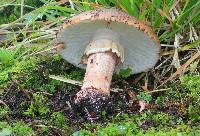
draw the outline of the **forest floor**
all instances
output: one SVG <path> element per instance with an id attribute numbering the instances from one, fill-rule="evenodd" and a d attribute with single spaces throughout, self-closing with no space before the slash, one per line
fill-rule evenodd
<path id="1" fill-rule="evenodd" d="M 200 132 L 200 64 L 199 58 L 200 54 L 199 48 L 200 40 L 198 36 L 200 35 L 200 19 L 198 18 L 199 12 L 196 7 L 200 6 L 199 1 L 182 2 L 179 6 L 168 0 L 163 6 L 161 2 L 137 1 L 141 9 L 136 11 L 134 8 L 129 8 L 128 0 L 123 3 L 100 0 L 98 2 L 90 1 L 85 2 L 74 1 L 75 11 L 71 3 L 64 1 L 56 1 L 44 3 L 41 1 L 36 2 L 28 1 L 24 4 L 30 6 L 20 18 L 20 12 L 10 13 L 16 11 L 22 11 L 19 6 L 15 6 L 22 1 L 18 0 L 18 3 L 7 2 L 5 0 L 0 8 L 0 93 L 0 136 L 5 136 L 14 135 L 19 136 L 40 135 L 59 136 L 63 135 L 84 136 L 119 136 L 128 135 L 166 136 L 171 135 L 184 136 L 189 135 L 194 136 L 198 136 Z M 74 103 L 74 96 L 80 90 L 80 86 L 72 83 L 66 83 L 69 79 L 75 81 L 82 82 L 84 77 L 85 70 L 80 69 L 70 64 L 60 56 L 52 46 L 52 39 L 56 37 L 53 32 L 61 23 L 65 19 L 81 11 L 95 8 L 103 5 L 107 7 L 110 6 L 115 6 L 142 20 L 149 20 L 156 31 L 161 42 L 161 56 L 154 68 L 147 72 L 131 75 L 131 70 L 127 69 L 114 74 L 111 86 L 111 94 L 110 99 L 111 103 L 107 111 L 102 111 L 99 116 L 99 120 L 94 120 L 87 116 L 86 112 L 80 111 Z M 173 17 L 166 14 L 171 6 L 174 11 L 177 9 L 180 14 L 177 20 L 172 20 Z M 52 79 L 52 76 L 60 76 L 56 79 Z M 56 22 L 57 17 L 62 21 Z M 185 22 L 188 18 L 191 22 Z M 65 82 L 58 79 L 63 78 Z M 180 47 L 175 48 L 175 44 Z"/>

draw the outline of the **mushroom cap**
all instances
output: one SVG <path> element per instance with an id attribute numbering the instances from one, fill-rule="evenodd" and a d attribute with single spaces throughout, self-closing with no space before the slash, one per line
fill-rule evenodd
<path id="1" fill-rule="evenodd" d="M 132 68 L 132 74 L 139 73 L 147 70 L 153 67 L 159 58 L 160 46 L 159 39 L 151 28 L 143 22 L 138 20 L 135 18 L 127 14 L 120 10 L 113 8 L 109 9 L 101 8 L 95 10 L 83 12 L 82 13 L 71 18 L 65 21 L 57 35 L 58 41 L 64 44 L 65 48 L 64 50 L 60 51 L 61 56 L 69 62 L 81 68 L 86 68 L 86 64 L 81 64 L 82 60 L 82 55 L 83 57 L 86 47 L 88 46 L 97 30 L 106 28 L 110 29 L 119 34 L 119 38 L 120 44 L 124 49 L 124 62 L 116 66 L 116 71 L 123 69 Z"/>

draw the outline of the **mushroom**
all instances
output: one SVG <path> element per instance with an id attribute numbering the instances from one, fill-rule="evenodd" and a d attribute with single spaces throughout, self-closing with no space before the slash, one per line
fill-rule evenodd
<path id="1" fill-rule="evenodd" d="M 116 72 L 122 69 L 132 68 L 132 74 L 143 72 L 148 70 L 153 67 L 159 58 L 160 46 L 159 40 L 153 30 L 149 26 L 133 17 L 127 14 L 120 10 L 113 8 L 109 9 L 101 8 L 95 10 L 83 12 L 81 14 L 74 16 L 66 21 L 65 21 L 57 35 L 57 40 L 63 44 L 64 48 L 59 51 L 62 57 L 72 64 L 81 68 L 86 68 L 86 71 L 83 84 L 80 91 L 76 94 L 75 103 L 80 104 L 84 102 L 84 106 L 88 107 L 92 107 L 95 112 L 99 112 L 102 106 L 109 97 L 110 93 L 110 86 L 112 78 L 113 72 Z"/>

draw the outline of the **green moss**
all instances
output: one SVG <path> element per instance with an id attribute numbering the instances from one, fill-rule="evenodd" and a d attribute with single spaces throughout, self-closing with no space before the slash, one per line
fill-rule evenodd
<path id="1" fill-rule="evenodd" d="M 185 75 L 181 78 L 181 82 L 183 86 L 187 89 L 186 91 L 188 90 L 190 96 L 194 98 L 199 102 L 200 102 L 200 75 Z"/>
<path id="2" fill-rule="evenodd" d="M 189 95 L 191 99 L 188 107 L 188 115 L 192 122 L 195 123 L 193 122 L 198 122 L 200 119 L 200 76 L 199 74 L 197 75 L 185 75 L 181 78 L 181 82 L 182 84 L 185 88 L 185 92 Z"/>
<path id="3" fill-rule="evenodd" d="M 188 127 L 184 125 L 180 126 L 175 127 L 177 128 L 165 128 L 158 130 L 157 130 L 153 128 L 152 128 L 145 132 L 141 133 L 141 132 L 136 135 L 137 136 L 144 136 L 142 135 L 149 136 L 194 136 L 198 135 L 198 134 L 200 131 L 200 129 L 197 127 Z"/>
<path id="4" fill-rule="evenodd" d="M 84 71 L 74 67 L 61 58 L 59 54 L 29 56 L 30 53 L 39 51 L 35 48 L 22 48 L 20 47 L 13 51 L 4 48 L 0 50 L 0 88 L 8 89 L 10 83 L 17 82 L 21 89 L 27 89 L 33 98 L 29 100 L 22 98 L 25 102 L 20 102 L 19 108 L 14 107 L 12 112 L 9 108 L 0 105 L 0 120 L 9 120 L 9 123 L 4 122 L 0 122 L 0 135 L 30 135 L 34 135 L 32 128 L 40 127 L 40 131 L 48 136 L 48 128 L 54 126 L 66 131 L 70 129 L 73 131 L 78 128 L 66 126 L 69 119 L 61 112 L 57 112 L 51 113 L 49 106 L 49 99 L 44 95 L 43 90 L 54 94 L 58 90 L 68 91 L 67 96 L 70 91 L 74 91 L 73 86 L 62 82 L 50 79 L 48 75 L 56 75 L 75 80 L 82 81 L 84 76 Z M 124 109 L 115 118 L 114 114 L 108 115 L 111 119 L 107 119 L 107 113 L 102 112 L 103 123 L 96 125 L 84 122 L 83 129 L 72 135 L 79 136 L 93 135 L 98 136 L 136 135 L 141 136 L 145 135 L 148 136 L 165 136 L 172 135 L 176 136 L 193 135 L 199 135 L 200 131 L 198 126 L 200 118 L 200 77 L 198 74 L 198 61 L 190 65 L 190 74 L 183 76 L 179 82 L 167 84 L 165 88 L 171 88 L 164 92 L 151 93 L 151 95 L 138 91 L 138 98 L 150 103 L 154 106 L 154 102 L 156 103 L 155 108 L 141 113 L 135 113 L 135 111 L 131 111 L 131 114 L 123 114 L 124 110 L 126 110 L 127 104 L 121 99 L 116 102 L 120 109 Z M 199 4 L 199 0 L 184 1 L 177 3 L 181 10 L 177 19 L 173 21 L 167 30 L 162 29 L 164 24 L 169 24 L 168 19 L 156 9 L 160 9 L 168 14 L 174 2 L 173 0 L 153 0 L 149 2 L 142 0 L 133 1 L 133 0 L 116 1 L 112 0 L 83 0 L 75 2 L 76 8 L 81 11 L 93 9 L 96 4 L 101 4 L 106 7 L 115 6 L 144 21 L 149 21 L 156 31 L 161 41 L 168 44 L 172 42 L 176 33 L 181 31 L 187 34 L 187 31 L 193 26 L 195 30 L 200 21 L 198 9 Z M 17 21 L 27 25 L 23 29 L 14 26 L 7 29 L 10 31 L 18 31 L 22 30 L 22 34 L 20 34 L 7 44 L 3 43 L 2 45 L 7 47 L 13 44 L 26 40 L 30 41 L 34 38 L 38 38 L 45 33 L 39 31 L 46 26 L 46 21 L 52 21 L 56 24 L 49 29 L 59 26 L 62 22 L 57 23 L 56 17 L 67 17 L 72 13 L 68 5 L 55 3 L 55 0 L 25 0 L 23 9 L 25 14 L 33 10 L 25 5 L 32 6 L 37 10 L 25 16 L 23 20 Z M 0 0 L 0 24 L 6 23 L 14 21 L 20 17 L 20 7 L 21 0 Z M 25 120 L 32 118 L 42 120 L 43 124 L 35 126 L 31 126 L 22 122 L 13 123 L 13 118 Z M 114 80 L 119 81 L 126 80 L 131 74 L 131 69 L 128 69 L 119 71 L 118 75 L 114 75 Z M 126 89 L 130 86 L 139 91 L 142 85 L 137 87 L 128 81 L 125 86 L 121 81 L 119 86 Z M 48 43 L 47 39 L 30 42 L 35 44 L 40 43 Z M 19 109 L 23 111 L 26 106 L 25 117 L 19 117 L 21 113 Z M 12 2 L 17 5 L 2 6 Z M 190 45 L 198 46 L 198 42 L 194 42 Z M 5 101 L 9 106 L 11 102 L 6 99 Z M 13 99 L 17 97 L 21 97 L 14 94 Z M 182 45 L 187 44 L 184 39 Z M 154 79 L 149 78 L 150 83 Z M 178 112 L 183 108 L 184 112 Z M 44 7 L 38 8 L 45 3 Z M 184 38 L 188 36 L 183 34 Z M 192 73 L 197 75 L 189 75 Z M 14 118 L 16 114 L 18 118 Z"/>
<path id="5" fill-rule="evenodd" d="M 30 57 L 32 58 L 28 58 L 21 61 L 18 61 L 12 65 L 4 68 L 0 73 L 0 85 L 5 86 L 6 86 L 6 85 L 10 78 L 11 79 L 15 79 L 13 80 L 23 78 L 25 76 L 27 76 L 28 77 L 31 71 L 37 69 L 37 64 L 39 60 L 39 59 L 35 57 Z"/>
<path id="6" fill-rule="evenodd" d="M 188 112 L 189 118 L 191 121 L 192 122 L 198 122 L 200 119 L 200 104 L 193 104 L 195 105 L 190 104 L 188 108 Z"/>
<path id="7" fill-rule="evenodd" d="M 9 122 L 0 122 L 0 130 L 4 128 L 11 128 L 8 123 Z"/>
<path id="8" fill-rule="evenodd" d="M 67 126 L 66 123 L 67 121 L 66 117 L 62 114 L 64 113 L 58 112 L 54 112 L 51 116 L 51 120 L 52 124 L 57 126 L 61 128 L 65 128 L 66 130 Z"/>
<path id="9" fill-rule="evenodd" d="M 129 68 L 125 69 L 121 69 L 118 74 L 118 76 L 122 78 L 126 78 L 130 76 L 132 72 L 133 71 Z"/>
<path id="10" fill-rule="evenodd" d="M 73 136 L 83 136 L 85 135 L 90 136 L 94 135 L 99 136 L 145 136 L 169 136 L 167 135 L 174 136 L 195 136 L 199 134 L 200 130 L 200 128 L 198 127 L 189 127 L 186 125 L 178 125 L 173 127 L 165 127 L 157 129 L 152 127 L 145 131 L 138 127 L 137 124 L 136 124 L 129 122 L 126 122 L 122 123 L 118 123 L 114 124 L 110 123 L 105 127 L 102 127 L 98 128 L 97 132 L 92 133 L 91 131 L 85 130 L 81 130 L 74 133 Z"/>
<path id="11" fill-rule="evenodd" d="M 128 135 L 132 135 L 137 134 L 140 130 L 136 124 L 133 124 L 129 122 L 125 122 L 127 123 L 122 123 L 118 125 L 119 124 L 110 124 L 112 123 L 108 124 L 105 128 L 100 128 L 97 133 L 98 136 L 119 136 Z"/>
<path id="12" fill-rule="evenodd" d="M 152 96 L 149 94 L 143 92 L 139 92 L 138 96 L 137 94 L 138 99 L 143 100 L 149 103 L 151 100 L 152 102 Z"/>
<path id="13" fill-rule="evenodd" d="M 13 133 L 17 134 L 18 136 L 22 136 L 26 135 L 33 136 L 35 135 L 34 132 L 31 127 L 30 127 L 26 124 L 22 122 L 16 122 L 18 123 L 14 123 L 12 124 L 13 128 L 12 126 Z"/>
<path id="14" fill-rule="evenodd" d="M 22 136 L 26 136 L 24 135 L 29 136 L 35 136 L 35 134 L 32 128 L 28 125 L 23 122 L 18 122 L 11 124 L 6 123 L 8 122 L 0 122 L 0 134 L 3 134 L 0 136 L 8 136 L 11 134 L 13 135 Z M 9 135 L 7 135 L 8 133 Z"/>
<path id="15" fill-rule="evenodd" d="M 173 118 L 168 114 L 160 112 L 155 113 L 157 114 L 152 115 L 152 120 L 155 125 L 160 127 L 167 126 L 167 125 L 170 126 L 171 124 L 170 120 L 171 121 L 173 121 Z"/>
<path id="16" fill-rule="evenodd" d="M 4 106 L 1 106 L 0 104 L 0 119 L 4 119 L 9 117 L 8 116 L 10 112 L 9 108 Z"/>
<path id="17" fill-rule="evenodd" d="M 24 115 L 34 118 L 37 116 L 39 116 L 43 117 L 47 115 L 49 113 L 50 109 L 48 107 L 48 98 L 46 97 L 42 94 L 38 93 L 34 93 L 33 95 L 33 99 L 30 106 L 29 107 L 24 113 Z"/>
<path id="18" fill-rule="evenodd" d="M 49 126 L 45 125 L 38 125 L 38 129 L 39 133 L 40 133 L 44 135 L 46 135 L 49 131 Z"/>

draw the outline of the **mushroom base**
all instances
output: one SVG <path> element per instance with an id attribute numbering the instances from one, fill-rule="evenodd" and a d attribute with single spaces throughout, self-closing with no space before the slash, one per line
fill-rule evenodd
<path id="1" fill-rule="evenodd" d="M 76 96 L 77 96 L 75 104 L 75 108 L 77 112 L 81 113 L 86 117 L 88 121 L 92 122 L 97 121 L 99 120 L 101 111 L 111 111 L 112 104 L 109 96 L 98 92 L 98 90 L 94 88 L 86 88 L 88 89 L 83 89 L 78 92 Z M 84 93 L 84 98 L 79 99 L 78 96 L 82 96 Z"/>

